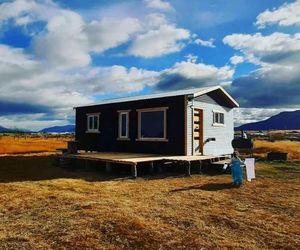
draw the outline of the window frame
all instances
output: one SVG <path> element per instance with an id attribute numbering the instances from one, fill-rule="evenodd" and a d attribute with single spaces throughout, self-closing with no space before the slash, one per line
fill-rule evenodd
<path id="1" fill-rule="evenodd" d="M 100 125 L 99 123 L 100 121 L 100 114 L 102 113 L 88 113 L 86 114 L 87 118 L 87 126 L 86 133 L 100 133 L 99 129 Z M 89 123 L 90 117 L 93 117 L 93 128 L 91 128 L 89 127 Z M 95 116 L 97 119 L 97 126 L 98 127 L 94 128 L 94 120 Z"/>
<path id="2" fill-rule="evenodd" d="M 168 107 L 154 107 L 156 108 L 151 108 L 139 109 L 135 110 L 138 112 L 138 138 L 135 140 L 138 141 L 153 141 L 168 142 L 167 133 L 167 113 Z M 164 136 L 155 138 L 153 137 L 141 137 L 141 131 L 142 127 L 141 120 L 141 116 L 142 112 L 158 112 L 156 111 L 160 111 L 164 112 Z"/>
<path id="3" fill-rule="evenodd" d="M 130 118 L 129 114 L 131 110 L 120 110 L 116 111 L 118 112 L 118 135 L 117 140 L 130 140 L 129 131 L 129 116 Z M 126 135 L 124 136 L 122 136 L 122 115 L 126 114 L 124 115 L 126 115 Z"/>
<path id="4" fill-rule="evenodd" d="M 224 127 L 225 125 L 225 113 L 217 110 L 213 110 L 213 124 L 211 125 L 215 126 Z M 223 115 L 223 124 L 221 121 L 222 119 L 221 118 Z M 217 118 L 216 120 L 216 116 L 217 114 Z"/>

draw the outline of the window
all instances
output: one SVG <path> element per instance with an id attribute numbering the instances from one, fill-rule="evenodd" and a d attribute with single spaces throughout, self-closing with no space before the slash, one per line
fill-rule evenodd
<path id="1" fill-rule="evenodd" d="M 95 113 L 97 114 L 87 114 L 87 132 L 90 132 L 95 133 L 99 132 L 99 113 Z"/>
<path id="2" fill-rule="evenodd" d="M 213 114 L 213 125 L 223 125 L 225 124 L 224 119 L 224 113 L 216 111 L 214 111 Z"/>
<path id="3" fill-rule="evenodd" d="M 125 111 L 118 111 L 119 113 L 119 126 L 118 135 L 118 139 L 129 139 L 129 110 Z"/>
<path id="4" fill-rule="evenodd" d="M 159 141 L 157 140 L 163 141 L 167 141 L 166 119 L 166 114 L 167 108 L 165 107 L 161 107 L 163 108 L 158 108 L 146 109 L 138 110 L 138 140 Z"/>

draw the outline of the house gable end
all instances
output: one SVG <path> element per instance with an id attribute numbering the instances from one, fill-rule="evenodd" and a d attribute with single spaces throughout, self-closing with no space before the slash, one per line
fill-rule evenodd
<path id="1" fill-rule="evenodd" d="M 212 91 L 198 96 L 193 99 L 196 101 L 203 102 L 212 104 L 216 104 L 224 107 L 233 108 L 238 107 L 238 105 L 229 95 L 225 94 L 225 93 L 222 89 L 218 88 L 218 89 Z"/>

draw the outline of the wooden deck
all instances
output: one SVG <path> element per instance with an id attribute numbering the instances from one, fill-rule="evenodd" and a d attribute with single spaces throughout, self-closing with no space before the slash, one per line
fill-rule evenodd
<path id="1" fill-rule="evenodd" d="M 127 153 L 119 152 L 81 152 L 77 154 L 63 154 L 61 159 L 79 159 L 89 161 L 95 161 L 104 162 L 106 165 L 106 170 L 109 172 L 111 169 L 111 164 L 122 164 L 131 166 L 132 172 L 133 177 L 137 178 L 137 166 L 141 163 L 148 163 L 150 168 L 154 168 L 154 163 L 158 162 L 162 162 L 179 163 L 186 166 L 187 175 L 190 175 L 190 166 L 192 162 L 197 162 L 199 166 L 199 173 L 201 170 L 202 162 L 216 162 L 228 159 L 228 157 L 224 156 L 204 156 L 200 155 L 188 156 L 178 156 L 150 154 Z"/>

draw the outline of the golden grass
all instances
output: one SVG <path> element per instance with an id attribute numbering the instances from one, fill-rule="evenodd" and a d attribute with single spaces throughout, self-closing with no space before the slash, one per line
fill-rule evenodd
<path id="1" fill-rule="evenodd" d="M 38 137 L 34 138 L 22 136 L 18 137 L 10 136 L 1 136 L 0 139 L 0 154 L 22 154 L 26 153 L 47 152 L 53 152 L 57 150 L 55 149 L 62 148 L 66 148 L 67 146 L 67 141 L 71 139 L 67 137 L 49 138 L 42 137 Z"/>
<path id="2" fill-rule="evenodd" d="M 254 155 L 262 158 L 266 158 L 266 154 L 271 151 L 277 151 L 288 152 L 288 159 L 291 160 L 300 160 L 300 142 L 288 141 L 278 141 L 272 142 L 259 140 L 255 140 L 254 143 Z"/>
<path id="3" fill-rule="evenodd" d="M 8 136 L 0 136 L 0 154 L 25 154 L 47 152 L 55 152 L 59 148 L 67 148 L 67 141 L 74 139 L 69 136 L 60 136 L 56 138 L 49 138 L 41 136 L 40 137 L 18 136 L 20 137 Z M 278 141 L 272 142 L 260 140 L 254 140 L 254 150 L 255 156 L 262 158 L 266 158 L 266 154 L 271 151 L 281 151 L 288 152 L 289 160 L 300 160 L 300 142 L 286 141 Z"/>
<path id="4" fill-rule="evenodd" d="M 275 164 L 257 163 L 257 179 L 239 189 L 231 188 L 231 177 L 227 175 L 210 176 L 206 175 L 200 176 L 158 179 L 151 179 L 138 178 L 137 180 L 114 178 L 99 172 L 102 167 L 96 166 L 95 171 L 68 171 L 52 166 L 53 157 L 1 157 L 0 162 L 0 249 L 235 249 L 300 249 L 300 184 L 299 177 L 300 165 L 296 163 Z"/>

